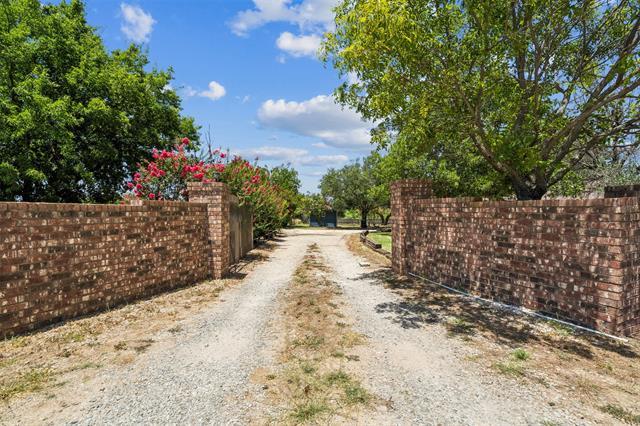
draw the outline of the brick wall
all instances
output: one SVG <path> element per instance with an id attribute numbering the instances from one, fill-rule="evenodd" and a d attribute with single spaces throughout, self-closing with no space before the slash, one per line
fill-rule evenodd
<path id="1" fill-rule="evenodd" d="M 223 275 L 229 268 L 228 217 L 228 190 L 222 183 L 190 185 L 191 202 L 138 201 L 133 205 L 109 205 L 30 203 L 0 203 L 0 336 L 23 332 L 40 326 L 115 306 L 121 303 Z"/>
<path id="2" fill-rule="evenodd" d="M 640 198 L 609 198 L 578 200 L 503 201 L 483 201 L 477 198 L 444 199 L 426 198 L 425 181 L 400 181 L 392 186 L 394 223 L 393 230 L 393 269 L 401 274 L 412 273 L 491 299 L 532 309 L 604 331 L 624 335 L 638 335 L 640 331 Z"/>

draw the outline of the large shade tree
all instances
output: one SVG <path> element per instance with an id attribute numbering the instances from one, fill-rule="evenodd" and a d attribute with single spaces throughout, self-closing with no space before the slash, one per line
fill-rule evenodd
<path id="1" fill-rule="evenodd" d="M 147 56 L 139 46 L 133 45 L 125 50 L 107 51 L 95 29 L 86 23 L 83 1 L 77 0 L 55 4 L 44 4 L 37 0 L 0 0 L 0 199 L 29 201 L 106 202 L 116 199 L 125 179 L 154 146 L 162 148 L 171 146 L 179 135 L 197 139 L 194 120 L 180 116 L 180 99 L 168 85 L 172 78 L 171 71 L 149 70 Z"/>
<path id="2" fill-rule="evenodd" d="M 325 59 L 352 78 L 337 90 L 338 100 L 354 107 L 366 118 L 381 121 L 377 137 L 381 143 L 390 132 L 411 137 L 443 147 L 449 144 L 467 144 L 510 185 L 518 199 L 538 199 L 579 166 L 585 155 L 601 147 L 621 146 L 638 143 L 640 79 L 640 2 L 636 0 L 599 1 L 543 0 L 439 0 L 343 0 L 336 9 L 336 27 L 324 44 Z"/>
<path id="3" fill-rule="evenodd" d="M 323 196 L 331 203 L 335 210 L 342 211 L 353 209 L 360 211 L 361 228 L 366 228 L 369 214 L 379 207 L 385 207 L 388 203 L 388 193 L 378 190 L 381 183 L 376 174 L 376 168 L 379 157 L 374 155 L 367 157 L 362 161 L 347 165 L 340 169 L 329 169 L 321 179 L 320 188 Z"/>

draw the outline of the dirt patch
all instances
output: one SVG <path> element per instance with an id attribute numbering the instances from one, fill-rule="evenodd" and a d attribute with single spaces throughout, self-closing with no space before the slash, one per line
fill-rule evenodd
<path id="1" fill-rule="evenodd" d="M 4 418 L 10 402 L 34 392 L 42 392 L 45 399 L 72 390 L 75 383 L 87 381 L 104 368 L 129 364 L 153 346 L 158 338 L 169 338 L 182 330 L 181 322 L 219 301 L 223 290 L 239 283 L 244 275 L 259 262 L 268 258 L 272 245 L 266 244 L 253 251 L 235 267 L 229 278 L 205 282 L 183 289 L 163 294 L 109 311 L 67 322 L 37 332 L 0 341 L 0 419 Z"/>
<path id="2" fill-rule="evenodd" d="M 277 357 L 278 365 L 265 369 L 260 369 L 254 373 L 254 379 L 266 389 L 268 402 L 278 408 L 276 416 L 268 419 L 259 419 L 256 423 L 271 422 L 290 424 L 304 423 L 349 422 L 355 414 L 365 409 L 376 400 L 359 382 L 354 364 L 360 358 L 352 352 L 355 347 L 365 343 L 365 337 L 352 331 L 348 322 L 340 311 L 341 292 L 331 279 L 331 272 L 324 263 L 316 245 L 311 244 L 302 263 L 297 269 L 289 286 L 281 299 L 282 312 L 277 327 L 282 331 L 281 346 Z"/>

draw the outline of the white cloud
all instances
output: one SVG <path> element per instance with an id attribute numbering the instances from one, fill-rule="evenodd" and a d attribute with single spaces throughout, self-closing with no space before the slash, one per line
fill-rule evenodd
<path id="1" fill-rule="evenodd" d="M 213 101 L 217 100 L 225 96 L 226 90 L 221 84 L 215 81 L 211 81 L 208 86 L 209 88 L 208 90 L 198 93 L 198 96 L 204 97 L 208 98 Z"/>
<path id="2" fill-rule="evenodd" d="M 188 85 L 186 85 L 180 87 L 176 90 L 179 95 L 183 97 L 192 97 L 197 95 L 198 93 L 194 88 Z"/>
<path id="3" fill-rule="evenodd" d="M 121 3 L 120 7 L 122 15 L 124 21 L 121 26 L 122 31 L 128 39 L 136 43 L 148 42 L 154 25 L 156 22 L 150 14 L 146 12 L 138 6 L 131 5 L 126 3 Z"/>
<path id="4" fill-rule="evenodd" d="M 231 28 L 233 32 L 239 35 L 245 35 L 251 30 L 271 22 L 285 22 L 298 25 L 301 30 L 319 32 L 328 30 L 332 28 L 334 15 L 332 10 L 337 4 L 339 0 L 306 0 L 293 4 L 292 0 L 253 0 L 254 5 L 254 9 L 247 10 L 239 12 L 231 23 Z"/>
<path id="5" fill-rule="evenodd" d="M 317 148 L 329 148 L 329 146 L 323 142 L 320 142 L 316 143 L 312 143 L 312 147 L 313 146 Z"/>
<path id="6" fill-rule="evenodd" d="M 350 159 L 345 155 L 340 154 L 332 155 L 312 155 L 305 149 L 276 146 L 261 146 L 263 147 L 241 150 L 237 153 L 247 158 L 257 158 L 263 161 L 273 161 L 277 162 L 290 163 L 294 165 L 309 166 L 313 166 L 332 165 L 345 163 Z"/>
<path id="7" fill-rule="evenodd" d="M 268 100 L 262 104 L 258 112 L 258 119 L 263 126 L 275 128 L 300 135 L 318 138 L 327 145 L 340 148 L 363 148 L 368 147 L 370 140 L 370 130 L 374 125 L 369 122 L 363 121 L 358 113 L 350 109 L 343 109 L 340 105 L 336 104 L 333 97 L 321 95 L 301 102 L 278 100 Z"/>
<path id="8" fill-rule="evenodd" d="M 316 35 L 306 35 L 296 36 L 289 32 L 283 32 L 276 41 L 277 47 L 295 57 L 309 56 L 310 57 L 316 57 L 322 40 L 320 36 Z"/>

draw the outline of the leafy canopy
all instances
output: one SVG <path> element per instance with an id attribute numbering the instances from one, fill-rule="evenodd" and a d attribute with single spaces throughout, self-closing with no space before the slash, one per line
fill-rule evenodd
<path id="1" fill-rule="evenodd" d="M 323 196 L 329 200 L 335 210 L 342 211 L 350 209 L 356 209 L 360 211 L 362 228 L 367 226 L 367 215 L 377 208 L 389 205 L 389 193 L 380 188 L 382 182 L 377 178 L 375 170 L 380 159 L 379 155 L 375 154 L 366 158 L 361 162 L 347 165 L 340 169 L 329 169 L 321 179 L 320 188 Z"/>
<path id="2" fill-rule="evenodd" d="M 638 99 L 640 83 L 640 2 L 636 0 L 601 1 L 541 0 L 450 0 L 446 1 L 378 0 L 343 0 L 336 9 L 336 29 L 328 35 L 324 45 L 324 57 L 343 73 L 355 76 L 337 90 L 337 97 L 343 103 L 354 107 L 367 118 L 381 122 L 375 139 L 384 146 L 390 133 L 433 145 L 436 153 L 447 150 L 452 143 L 467 146 L 496 172 L 497 185 L 506 180 L 520 199 L 539 198 L 576 168 L 586 154 L 603 146 L 637 144 L 640 121 Z M 471 160 L 463 156 L 458 162 Z"/>
<path id="3" fill-rule="evenodd" d="M 193 119 L 180 116 L 180 98 L 167 87 L 172 78 L 172 71 L 146 70 L 148 63 L 147 55 L 138 47 L 133 45 L 127 49 L 107 52 L 98 34 L 86 21 L 83 1 L 77 0 L 57 4 L 43 4 L 37 0 L 0 0 L 0 199 L 29 201 L 106 202 L 116 200 L 125 179 L 154 146 L 168 149 L 179 135 L 198 138 Z"/>

